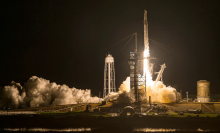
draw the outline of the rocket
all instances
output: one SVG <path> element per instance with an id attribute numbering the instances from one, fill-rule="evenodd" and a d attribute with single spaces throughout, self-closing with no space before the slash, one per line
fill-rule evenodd
<path id="1" fill-rule="evenodd" d="M 145 50 L 148 49 L 149 49 L 149 45 L 148 32 L 148 27 L 147 16 L 147 12 L 148 11 L 144 10 L 144 46 Z"/>

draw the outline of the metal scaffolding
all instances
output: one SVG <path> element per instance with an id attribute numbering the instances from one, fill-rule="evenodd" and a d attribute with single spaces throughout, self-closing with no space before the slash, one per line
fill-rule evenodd
<path id="1" fill-rule="evenodd" d="M 135 101 L 138 102 L 139 100 L 139 90 L 141 87 L 141 86 L 145 85 L 145 78 L 143 76 L 143 53 L 141 52 L 130 52 L 130 58 L 128 62 L 130 66 L 130 88 L 133 93 L 135 97 Z"/>
<path id="2" fill-rule="evenodd" d="M 115 77 L 114 62 L 114 57 L 113 59 L 112 55 L 109 54 L 105 59 L 104 77 L 104 83 L 103 98 L 105 98 L 109 93 L 113 92 L 116 92 L 115 81 Z"/>

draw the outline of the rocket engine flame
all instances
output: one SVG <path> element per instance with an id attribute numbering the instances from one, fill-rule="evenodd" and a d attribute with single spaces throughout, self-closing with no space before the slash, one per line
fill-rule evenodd
<path id="1" fill-rule="evenodd" d="M 176 98 L 181 98 L 180 93 L 177 93 L 176 89 L 169 86 L 167 87 L 161 82 L 157 82 L 155 86 L 154 87 L 154 82 L 156 82 L 152 80 L 152 76 L 149 69 L 150 65 L 149 59 L 144 59 L 144 67 L 143 65 L 144 71 L 144 77 L 146 77 L 146 84 L 145 84 L 147 89 L 146 92 L 148 96 L 152 96 L 152 102 L 165 103 L 176 102 Z M 149 46 L 144 52 L 144 57 L 150 57 Z"/>
<path id="2" fill-rule="evenodd" d="M 146 77 L 146 81 L 145 79 L 146 83 L 147 86 L 152 86 L 153 84 L 152 78 L 151 74 L 149 70 L 150 65 L 149 64 L 149 60 L 148 59 L 144 59 L 144 64 L 143 69 L 144 67 L 143 71 L 144 69 L 144 77 Z M 147 49 L 145 49 L 144 53 L 144 57 L 149 57 L 150 56 L 149 49 L 148 47 Z"/>
<path id="3" fill-rule="evenodd" d="M 152 80 L 152 76 L 150 72 L 150 65 L 149 59 L 144 59 L 143 68 L 144 74 L 142 78 L 145 78 L 146 76 L 146 92 L 147 96 L 151 96 L 151 98 L 152 102 L 161 103 L 169 103 L 176 102 L 176 98 L 178 99 L 181 97 L 179 92 L 178 94 L 176 90 L 176 89 L 169 86 L 164 85 L 162 81 L 157 82 L 154 86 L 154 82 L 156 82 Z M 130 77 L 127 77 L 125 81 L 120 85 L 119 90 L 117 93 L 118 94 L 111 94 L 106 97 L 105 100 L 111 99 L 115 99 L 115 97 L 118 101 L 118 103 L 124 103 L 133 102 L 135 101 L 134 96 L 134 95 L 130 89 Z M 144 57 L 150 57 L 149 47 L 144 51 Z M 146 101 L 146 98 L 148 97 L 141 97 L 141 101 Z M 139 89 L 141 89 L 145 90 L 145 86 L 144 85 Z M 128 101 L 128 97 L 126 96 L 130 96 L 130 98 Z M 142 92 L 144 92 L 143 90 Z"/>

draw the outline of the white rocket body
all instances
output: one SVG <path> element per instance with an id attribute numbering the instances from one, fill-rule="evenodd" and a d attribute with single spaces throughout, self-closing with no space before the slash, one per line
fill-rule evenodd
<path id="1" fill-rule="evenodd" d="M 145 49 L 148 49 L 149 51 L 149 45 L 148 32 L 148 27 L 147 16 L 147 12 L 148 11 L 144 10 L 144 43 Z"/>

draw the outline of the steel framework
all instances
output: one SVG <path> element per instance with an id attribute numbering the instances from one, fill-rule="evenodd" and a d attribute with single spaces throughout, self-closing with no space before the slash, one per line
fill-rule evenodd
<path id="1" fill-rule="evenodd" d="M 134 94 L 135 98 L 135 102 L 138 102 L 139 100 L 139 90 L 141 87 L 141 86 L 145 85 L 145 77 L 143 77 L 143 53 L 141 52 L 130 52 L 130 58 L 128 62 L 130 66 L 130 88 L 131 90 Z"/>
<path id="2" fill-rule="evenodd" d="M 105 98 L 109 93 L 113 92 L 116 92 L 115 81 L 115 77 L 114 62 L 114 58 L 109 54 L 105 59 L 104 77 L 104 83 L 103 98 Z"/>

